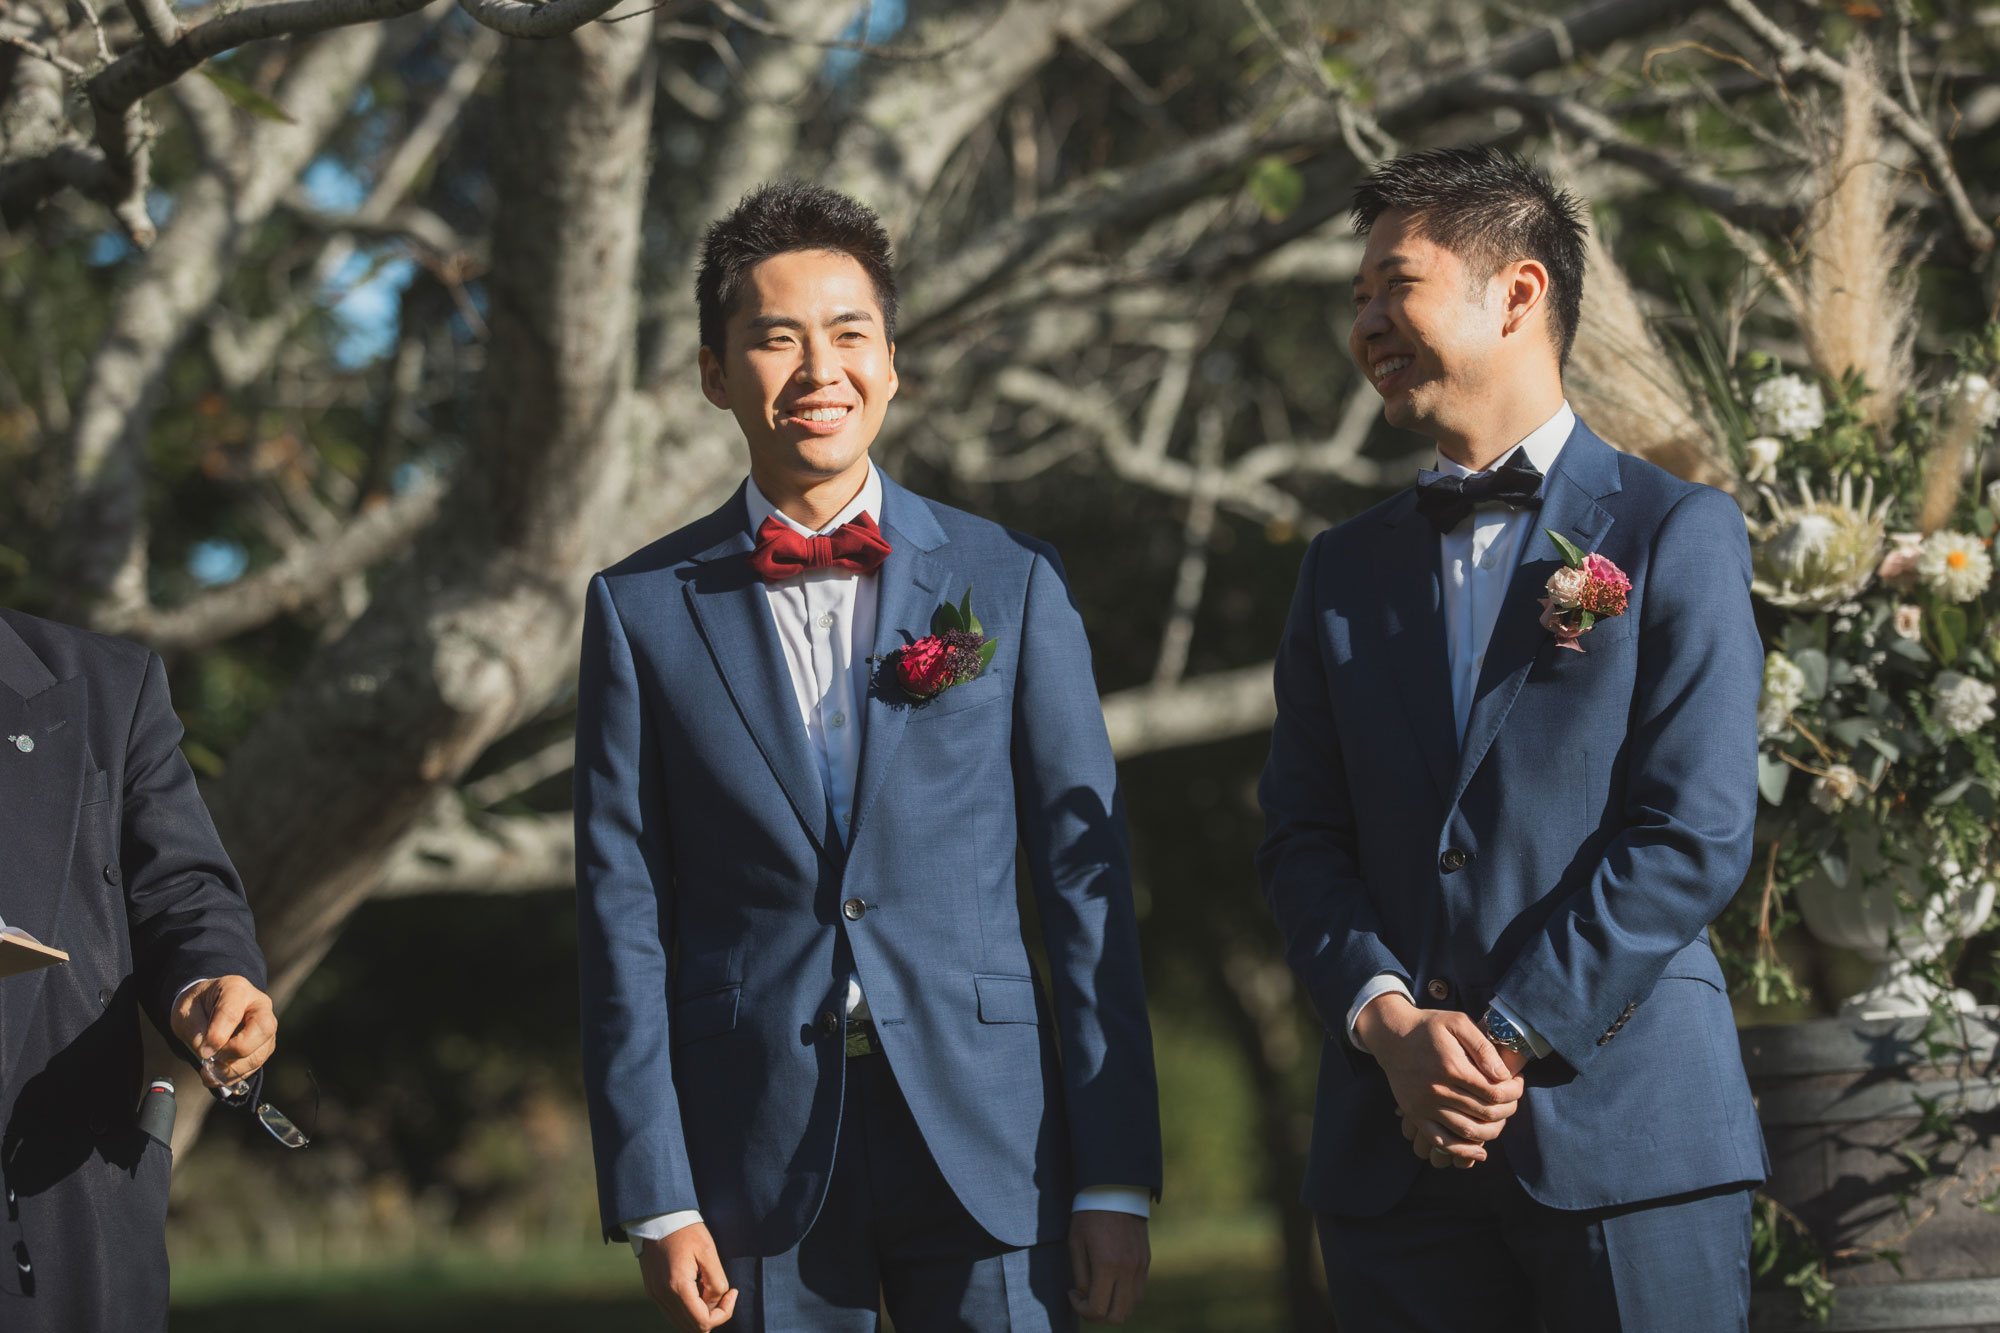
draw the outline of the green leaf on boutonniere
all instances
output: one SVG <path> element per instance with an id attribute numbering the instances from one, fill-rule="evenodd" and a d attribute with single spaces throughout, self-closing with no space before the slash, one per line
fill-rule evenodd
<path id="1" fill-rule="evenodd" d="M 957 612 L 962 626 L 965 631 L 975 634 L 983 633 L 980 621 L 971 609 L 971 589 L 969 585 Z"/>
<path id="2" fill-rule="evenodd" d="M 1595 613 L 1586 610 L 1578 612 L 1580 630 L 1585 631 L 1590 630 L 1598 617 Z"/>
<path id="3" fill-rule="evenodd" d="M 947 632 L 965 629 L 956 606 L 947 603 L 940 606 L 934 614 L 931 629 L 932 635 L 941 635 Z"/>
<path id="4" fill-rule="evenodd" d="M 1573 543 L 1552 529 L 1545 529 L 1546 533 L 1558 547 L 1567 565 L 1572 568 L 1580 567 L 1585 561 L 1585 553 Z"/>
<path id="5" fill-rule="evenodd" d="M 980 662 L 982 671 L 990 665 L 997 651 L 998 644 L 997 640 L 989 639 L 981 646 L 979 653 Z"/>

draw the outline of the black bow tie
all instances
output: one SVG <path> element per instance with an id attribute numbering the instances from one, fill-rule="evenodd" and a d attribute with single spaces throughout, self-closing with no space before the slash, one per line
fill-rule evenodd
<path id="1" fill-rule="evenodd" d="M 1417 510 L 1443 534 L 1454 530 L 1480 503 L 1502 503 L 1516 509 L 1539 508 L 1543 475 L 1520 449 L 1516 449 L 1500 467 L 1462 478 L 1421 469 L 1417 486 Z"/>

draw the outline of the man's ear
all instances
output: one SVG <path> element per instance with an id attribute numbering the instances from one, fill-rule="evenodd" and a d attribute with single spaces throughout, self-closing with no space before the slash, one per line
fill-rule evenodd
<path id="1" fill-rule="evenodd" d="M 1522 331 L 1535 313 L 1545 306 L 1549 288 L 1549 273 L 1538 260 L 1524 259 L 1509 265 L 1504 274 L 1502 335 L 1510 335 Z"/>
<path id="2" fill-rule="evenodd" d="M 702 389 L 705 396 L 714 406 L 724 410 L 731 410 L 726 380 L 726 374 L 721 357 L 705 344 L 700 350 L 698 356 Z"/>
<path id="3" fill-rule="evenodd" d="M 888 398 L 892 400 L 899 387 L 900 383 L 895 367 L 895 357 L 896 345 L 893 340 L 888 343 L 889 376 L 888 383 Z"/>

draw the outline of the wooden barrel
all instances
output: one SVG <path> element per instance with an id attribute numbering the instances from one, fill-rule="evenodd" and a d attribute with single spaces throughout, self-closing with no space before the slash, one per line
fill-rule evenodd
<path id="1" fill-rule="evenodd" d="M 1864 1022 L 1836 1018 L 1742 1030 L 1741 1044 L 1772 1161 L 1766 1192 L 1806 1224 L 1828 1257 L 1838 1296 L 1830 1323 L 1800 1320 L 1792 1291 L 1758 1291 L 1753 1304 L 1753 1329 L 1861 1333 L 2000 1333 L 2000 1215 L 1970 1203 L 2000 1191 L 2000 1009 L 1989 1007 L 1965 1016 L 1959 1040 L 1968 1052 L 1936 1055 L 1925 1042 L 1923 1020 Z M 1911 1139 L 1923 1116 L 1919 1098 L 1935 1100 L 1952 1115 L 1956 1139 L 1941 1143 L 1934 1134 Z M 1936 1174 L 1929 1178 L 1904 1154 L 1906 1147 L 1929 1153 Z M 1883 1248 L 1900 1252 L 1900 1267 L 1865 1257 Z"/>

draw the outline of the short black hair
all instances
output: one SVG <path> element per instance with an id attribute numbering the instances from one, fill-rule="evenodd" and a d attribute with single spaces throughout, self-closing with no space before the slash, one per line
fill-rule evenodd
<path id="1" fill-rule="evenodd" d="M 1574 196 L 1556 186 L 1542 170 L 1497 148 L 1478 146 L 1425 150 L 1379 164 L 1356 188 L 1352 210 L 1355 231 L 1365 236 L 1385 212 L 1407 212 L 1417 232 L 1460 257 L 1474 274 L 1485 279 L 1516 260 L 1534 259 L 1548 271 L 1560 364 L 1566 365 L 1578 328 L 1586 258 L 1585 206 Z"/>
<path id="2" fill-rule="evenodd" d="M 696 288 L 700 341 L 718 356 L 723 352 L 725 326 L 739 296 L 746 273 L 760 261 L 788 252 L 820 250 L 847 254 L 863 268 L 873 284 L 888 341 L 895 337 L 897 294 L 890 240 L 875 211 L 836 190 L 798 180 L 763 184 L 744 197 L 728 214 L 711 224 L 704 235 Z"/>

